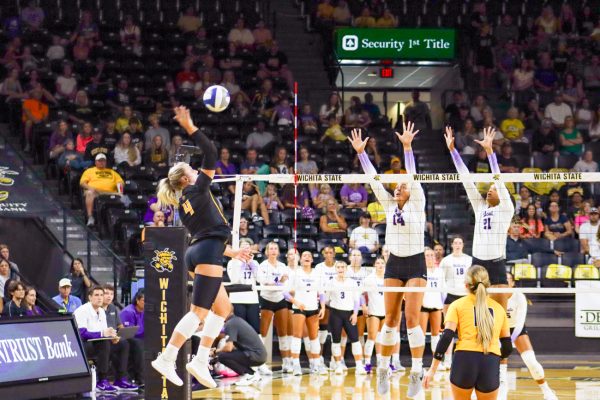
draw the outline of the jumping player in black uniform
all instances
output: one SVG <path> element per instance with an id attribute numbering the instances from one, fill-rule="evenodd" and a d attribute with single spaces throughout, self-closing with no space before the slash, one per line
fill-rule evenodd
<path id="1" fill-rule="evenodd" d="M 175 112 L 175 119 L 188 134 L 193 137 L 197 145 L 203 151 L 204 157 L 200 173 L 185 163 L 179 162 L 169 170 L 168 177 L 160 181 L 157 196 L 160 204 L 178 206 L 182 223 L 189 231 L 192 237 L 192 241 L 185 255 L 185 261 L 189 270 L 195 273 L 191 309 L 177 324 L 166 348 L 150 365 L 177 386 L 184 384 L 175 371 L 175 363 L 179 349 L 197 330 L 201 321 L 204 321 L 203 335 L 196 357 L 186 365 L 186 370 L 191 374 L 204 386 L 211 388 L 217 387 L 209 372 L 208 359 L 210 348 L 214 340 L 219 334 L 232 307 L 227 294 L 222 284 L 222 255 L 247 261 L 251 258 L 249 249 L 235 251 L 226 243 L 231 233 L 228 223 L 220 207 L 210 192 L 210 185 L 215 173 L 215 166 L 217 158 L 217 149 L 204 133 L 200 132 L 191 119 L 189 110 L 185 107 L 176 107 Z"/>

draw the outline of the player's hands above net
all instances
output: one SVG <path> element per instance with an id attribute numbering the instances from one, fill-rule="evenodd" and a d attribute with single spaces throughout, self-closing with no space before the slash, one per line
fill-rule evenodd
<path id="1" fill-rule="evenodd" d="M 452 152 L 455 148 L 453 130 L 450 126 L 446 126 L 444 135 L 448 149 Z"/>
<path id="2" fill-rule="evenodd" d="M 493 153 L 493 144 L 494 138 L 496 134 L 496 131 L 494 127 L 487 127 L 483 129 L 483 132 L 484 136 L 483 140 L 474 140 L 475 143 L 477 143 L 483 147 L 488 155 Z"/>
<path id="3" fill-rule="evenodd" d="M 363 153 L 367 144 L 369 140 L 369 137 L 366 137 L 363 141 L 362 136 L 361 129 L 353 129 L 351 132 L 351 136 L 347 138 L 351 142 L 352 146 L 358 154 L 359 154 Z"/>
<path id="4" fill-rule="evenodd" d="M 405 149 L 410 149 L 414 138 L 420 130 L 414 130 L 414 123 L 410 121 L 403 123 L 403 133 L 395 132 L 396 135 L 402 144 Z"/>

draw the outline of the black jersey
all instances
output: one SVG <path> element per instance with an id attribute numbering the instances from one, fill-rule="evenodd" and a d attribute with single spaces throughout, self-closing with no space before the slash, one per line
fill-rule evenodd
<path id="1" fill-rule="evenodd" d="M 210 190 L 210 186 L 212 179 L 204 173 L 200 171 L 196 183 L 185 188 L 182 193 L 179 204 L 179 214 L 183 224 L 187 228 L 194 239 L 200 239 L 210 237 L 218 237 L 226 239 L 230 236 L 231 230 L 221 208 L 212 194 Z"/>

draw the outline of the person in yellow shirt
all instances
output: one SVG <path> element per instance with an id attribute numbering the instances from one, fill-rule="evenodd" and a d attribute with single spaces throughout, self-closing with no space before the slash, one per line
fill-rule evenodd
<path id="1" fill-rule="evenodd" d="M 367 212 L 371 215 L 371 226 L 374 227 L 380 224 L 386 224 L 386 213 L 384 207 L 377 200 L 368 204 L 367 208 Z"/>
<path id="2" fill-rule="evenodd" d="M 510 141 L 520 141 L 523 139 L 523 135 L 525 128 L 524 124 L 518 117 L 518 109 L 515 107 L 511 107 L 507 112 L 507 118 L 503 120 L 501 124 L 500 129 L 504 136 L 504 138 Z"/>
<path id="3" fill-rule="evenodd" d="M 375 27 L 376 23 L 375 19 L 371 16 L 370 10 L 368 7 L 364 7 L 361 13 L 360 17 L 356 18 L 354 22 L 354 26 L 357 27 L 366 28 L 370 28 Z"/>
<path id="4" fill-rule="evenodd" d="M 465 283 L 469 294 L 453 302 L 450 306 L 447 313 L 444 332 L 435 350 L 433 363 L 423 381 L 423 385 L 426 389 L 433 380 L 438 367 L 456 332 L 458 336 L 450 378 L 452 392 L 454 400 L 470 400 L 474 388 L 478 400 L 496 400 L 500 384 L 500 360 L 508 357 L 512 350 L 508 318 L 505 310 L 499 303 L 488 297 L 487 289 L 490 285 L 489 275 L 485 268 L 475 264 L 467 272 Z"/>
<path id="5" fill-rule="evenodd" d="M 341 142 L 347 140 L 347 136 L 344 134 L 342 129 L 335 115 L 330 115 L 328 119 L 329 123 L 329 126 L 319 141 L 323 142 L 327 139 L 334 141 Z"/>
<path id="6" fill-rule="evenodd" d="M 390 160 L 390 169 L 386 170 L 383 174 L 406 174 L 406 170 L 402 167 L 402 163 L 401 159 L 397 156 L 392 156 Z M 396 187 L 396 183 L 388 183 L 390 184 L 385 184 L 385 185 L 388 190 L 393 191 Z"/>
<path id="7" fill-rule="evenodd" d="M 317 10 L 317 15 L 316 13 L 317 18 L 323 21 L 328 21 L 332 20 L 334 11 L 334 7 L 331 4 L 331 0 L 322 0 L 320 4 L 318 5 Z"/>
<path id="8" fill-rule="evenodd" d="M 97 196 L 101 194 L 121 194 L 124 182 L 122 177 L 118 173 L 112 169 L 107 167 L 107 159 L 105 154 L 101 153 L 95 157 L 95 166 L 85 170 L 80 179 L 80 185 L 84 192 L 86 210 L 88 219 L 87 226 L 93 226 L 95 222 L 93 215 L 93 211 L 94 201 Z"/>
<path id="9" fill-rule="evenodd" d="M 386 8 L 383 12 L 382 16 L 377 19 L 375 26 L 381 28 L 391 28 L 396 26 L 397 22 L 394 16 L 389 9 Z"/>

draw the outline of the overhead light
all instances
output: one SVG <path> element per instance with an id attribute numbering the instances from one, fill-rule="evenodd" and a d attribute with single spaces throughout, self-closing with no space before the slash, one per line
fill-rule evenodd
<path id="1" fill-rule="evenodd" d="M 362 81 L 357 83 L 360 85 L 367 85 L 367 82 Z"/>

